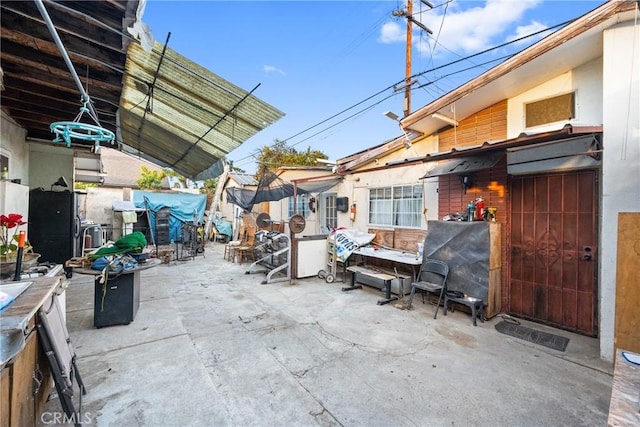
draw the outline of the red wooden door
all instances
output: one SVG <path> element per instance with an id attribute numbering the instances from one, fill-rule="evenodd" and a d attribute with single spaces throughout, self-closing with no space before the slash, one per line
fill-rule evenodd
<path id="1" fill-rule="evenodd" d="M 572 173 L 512 178 L 510 196 L 511 205 L 510 242 L 509 312 L 514 315 L 590 336 L 597 336 L 596 251 L 596 175 L 594 171 L 582 171 Z"/>

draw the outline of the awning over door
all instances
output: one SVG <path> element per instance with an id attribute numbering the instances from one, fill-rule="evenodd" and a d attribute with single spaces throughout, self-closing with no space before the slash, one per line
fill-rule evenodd
<path id="1" fill-rule="evenodd" d="M 460 175 L 464 175 L 483 170 L 489 169 L 496 165 L 504 155 L 503 151 L 485 154 L 481 154 L 438 161 L 436 165 L 425 174 L 421 179 L 453 174 Z"/>
<path id="2" fill-rule="evenodd" d="M 428 164 L 431 168 L 421 179 L 453 174 L 462 175 L 492 168 L 507 154 L 508 173 L 512 175 L 582 169 L 599 167 L 601 161 L 602 143 L 602 126 L 579 126 L 565 125 L 562 129 L 534 134 L 521 134 L 515 138 L 498 141 L 488 141 L 476 146 L 457 147 L 445 152 L 430 153 L 425 156 L 388 163 L 387 166 L 396 166 L 419 162 Z"/>
<path id="3" fill-rule="evenodd" d="M 128 48 L 119 113 L 120 134 L 118 139 L 123 141 L 122 151 L 137 155 L 161 166 L 169 167 L 181 175 L 194 180 L 201 180 L 218 176 L 222 171 L 219 160 L 257 133 L 283 117 L 283 113 L 244 90 L 225 80 L 168 48 L 164 50 L 157 42 L 152 52 L 146 51 L 136 43 L 131 43 Z"/>
<path id="4" fill-rule="evenodd" d="M 554 172 L 593 168 L 599 167 L 601 163 L 601 147 L 599 135 L 593 134 L 519 148 L 511 148 L 507 150 L 507 169 L 509 174 L 516 175 L 533 173 Z"/>

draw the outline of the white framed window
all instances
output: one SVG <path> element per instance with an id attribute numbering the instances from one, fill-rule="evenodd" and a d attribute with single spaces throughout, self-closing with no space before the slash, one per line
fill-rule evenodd
<path id="1" fill-rule="evenodd" d="M 398 186 L 375 188 L 369 190 L 369 225 L 419 228 L 421 225 L 421 220 L 423 208 L 423 185 L 402 185 Z"/>
<path id="2" fill-rule="evenodd" d="M 5 154 L 0 154 L 0 171 L 4 170 L 4 168 L 7 168 L 7 171 L 9 168 L 9 157 L 4 155 Z"/>
<path id="3" fill-rule="evenodd" d="M 328 235 L 333 229 L 337 228 L 337 210 L 336 201 L 337 195 L 333 193 L 322 194 L 323 198 L 322 199 L 323 201 L 321 205 L 323 210 L 322 213 L 321 225 L 323 233 Z"/>
<path id="4" fill-rule="evenodd" d="M 309 194 L 298 194 L 297 197 L 297 213 L 301 215 L 305 218 L 308 218 L 310 214 L 309 202 L 310 196 Z M 290 218 L 294 213 L 293 207 L 294 203 L 293 204 L 294 198 L 289 196 L 288 201 L 288 218 Z"/>
<path id="5" fill-rule="evenodd" d="M 11 158 L 11 152 L 4 147 L 0 147 L 0 171 L 2 171 L 5 167 L 10 173 L 11 171 L 11 167 L 12 165 L 10 164 Z"/>

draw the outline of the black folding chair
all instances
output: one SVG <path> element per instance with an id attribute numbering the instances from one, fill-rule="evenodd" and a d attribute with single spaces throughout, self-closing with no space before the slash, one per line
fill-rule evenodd
<path id="1" fill-rule="evenodd" d="M 53 294 L 49 308 L 43 305 L 38 314 L 39 318 L 37 328 L 42 348 L 49 362 L 58 396 L 61 402 L 62 408 L 68 419 L 77 426 L 81 426 L 81 417 L 82 395 L 87 393 L 77 367 L 75 351 L 71 343 L 65 320 L 56 295 Z M 78 411 L 75 410 L 73 401 L 74 393 L 73 381 L 75 377 L 80 394 L 78 400 Z"/>
<path id="2" fill-rule="evenodd" d="M 408 309 L 410 309 L 415 292 L 418 289 L 423 291 L 423 304 L 424 302 L 424 292 L 439 293 L 439 297 L 435 312 L 434 319 L 436 319 L 440 303 L 446 291 L 446 281 L 448 276 L 449 270 L 448 266 L 445 262 L 437 260 L 425 258 L 416 279 L 412 284 L 410 295 L 408 302 Z"/>

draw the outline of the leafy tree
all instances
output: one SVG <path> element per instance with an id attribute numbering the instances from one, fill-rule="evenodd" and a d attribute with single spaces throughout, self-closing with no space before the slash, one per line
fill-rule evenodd
<path id="1" fill-rule="evenodd" d="M 260 174 L 266 169 L 273 171 L 282 166 L 313 166 L 318 164 L 316 159 L 328 159 L 327 155 L 321 151 L 317 150 L 313 150 L 309 147 L 303 151 L 299 151 L 294 147 L 288 146 L 286 142 L 276 139 L 272 146 L 263 146 L 258 154 L 257 161 L 260 166 L 258 169 Z"/>
<path id="2" fill-rule="evenodd" d="M 201 194 L 202 193 L 214 193 L 215 191 L 216 185 L 217 187 L 218 178 L 210 178 L 203 181 L 203 185 L 200 189 Z"/>
<path id="3" fill-rule="evenodd" d="M 141 190 L 158 189 L 162 188 L 162 181 L 167 175 L 167 171 L 160 171 L 152 170 L 141 164 L 141 173 L 140 177 L 136 181 L 136 182 Z"/>
<path id="4" fill-rule="evenodd" d="M 96 183 L 89 183 L 85 182 L 75 181 L 74 184 L 74 189 L 79 190 L 81 190 L 89 188 L 94 188 L 100 186 Z"/>

